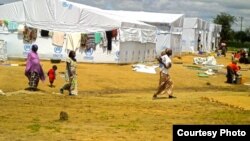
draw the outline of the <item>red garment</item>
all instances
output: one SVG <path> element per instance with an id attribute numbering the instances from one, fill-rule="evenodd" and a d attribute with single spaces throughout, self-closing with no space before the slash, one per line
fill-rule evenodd
<path id="1" fill-rule="evenodd" d="M 238 65 L 233 63 L 231 63 L 227 66 L 231 66 L 230 67 L 235 73 L 240 70 Z"/>
<path id="2" fill-rule="evenodd" d="M 113 29 L 115 30 L 112 30 L 112 38 L 116 38 L 118 34 L 118 33 L 117 29 Z"/>
<path id="3" fill-rule="evenodd" d="M 54 81 L 56 77 L 55 70 L 54 69 L 50 69 L 48 72 L 48 74 L 49 80 L 53 82 Z"/>
<path id="4" fill-rule="evenodd" d="M 240 59 L 241 55 L 240 53 L 236 53 L 234 56 L 234 58 Z"/>

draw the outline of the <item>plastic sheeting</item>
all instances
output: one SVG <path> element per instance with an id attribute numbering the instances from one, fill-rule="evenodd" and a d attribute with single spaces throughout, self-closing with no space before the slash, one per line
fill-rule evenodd
<path id="1" fill-rule="evenodd" d="M 40 29 L 48 30 L 53 31 L 58 31 L 70 33 L 79 32 L 83 33 L 87 33 L 99 31 L 104 31 L 116 29 L 120 28 L 122 32 L 130 33 L 128 34 L 124 34 L 123 41 L 136 41 L 144 43 L 147 42 L 154 42 L 155 40 L 156 27 L 131 19 L 113 15 L 101 9 L 81 4 L 70 2 L 63 0 L 24 0 L 19 2 L 11 3 L 7 5 L 0 6 L 0 19 L 8 18 L 9 19 L 18 22 L 23 22 L 28 26 Z"/>
<path id="2" fill-rule="evenodd" d="M 150 12 L 138 11 L 122 11 L 106 10 L 109 12 L 115 15 L 119 15 L 125 17 L 129 17 L 135 19 L 135 20 L 143 22 L 152 24 L 153 23 L 168 24 L 166 25 L 177 27 L 182 27 L 183 25 L 183 19 L 184 15 L 182 14 L 177 14 L 159 13 Z"/>
<path id="3" fill-rule="evenodd" d="M 25 15 L 23 6 L 23 2 L 21 1 L 17 1 L 19 2 L 11 3 L 3 5 L 0 6 L 0 19 L 2 20 L 6 20 L 4 19 L 12 21 L 21 22 L 21 23 L 25 22 Z"/>
<path id="4" fill-rule="evenodd" d="M 53 0 L 55 1 L 47 0 L 23 0 L 25 9 L 26 19 L 27 25 L 38 28 L 43 29 L 59 31 L 68 32 L 82 32 L 86 33 L 99 31 L 116 29 L 121 28 L 144 29 L 151 30 L 151 32 L 155 32 L 155 27 L 136 21 L 129 19 L 123 18 L 109 14 L 101 9 L 85 5 L 66 1 L 64 0 Z M 137 39 L 132 39 L 135 40 Z M 141 40 L 136 40 L 139 41 Z"/>

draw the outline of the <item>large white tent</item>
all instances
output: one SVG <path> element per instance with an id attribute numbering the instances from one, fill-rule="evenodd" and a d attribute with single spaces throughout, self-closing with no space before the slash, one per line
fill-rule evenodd
<path id="1" fill-rule="evenodd" d="M 13 21 L 19 22 L 20 23 L 24 23 L 25 21 L 25 14 L 22 0 L 17 2 L 12 3 L 3 5 L 0 6 L 0 15 L 1 19 L 7 19 Z"/>
<path id="2" fill-rule="evenodd" d="M 114 15 L 109 14 L 100 9 L 84 5 L 63 0 L 24 0 L 22 1 L 8 4 L 0 6 L 0 13 L 5 13 L 7 9 L 10 14 L 0 14 L 0 19 L 6 19 L 27 25 L 27 26 L 45 30 L 63 32 L 68 34 L 73 33 L 91 33 L 99 31 L 104 31 L 118 29 L 119 33 L 119 39 L 112 42 L 113 48 L 111 52 L 109 52 L 102 48 L 96 48 L 96 50 L 91 50 L 85 51 L 77 50 L 77 57 L 80 62 L 113 63 L 128 63 L 146 61 L 152 61 L 155 56 L 155 38 L 156 28 L 153 26 L 127 18 L 120 18 Z M 25 58 L 27 53 L 30 49 L 31 44 L 24 44 L 17 33 L 6 33 L 5 29 L 4 34 L 0 34 L 0 38 L 7 41 L 8 57 L 12 57 Z M 39 53 L 41 58 L 46 59 L 57 58 L 64 59 L 67 53 L 65 43 L 63 47 L 58 47 L 51 44 L 51 38 L 41 38 L 40 37 L 33 43 L 39 45 Z"/>
<path id="3" fill-rule="evenodd" d="M 201 45 L 202 43 L 203 47 L 206 41 L 206 31 L 205 33 L 206 26 L 207 26 L 205 21 L 199 18 L 193 18 L 188 17 L 184 18 L 184 20 L 182 34 L 182 52 L 190 52 L 194 53 L 198 48 L 198 38 L 199 38 Z"/>
<path id="4" fill-rule="evenodd" d="M 196 17 L 187 17 L 183 19 L 185 20 L 184 21 L 182 35 L 182 52 L 190 52 L 194 53 L 194 52 L 198 51 L 198 38 L 200 41 L 200 45 L 202 45 L 202 50 L 200 51 L 207 52 L 211 52 L 215 50 L 215 47 L 217 47 L 219 40 L 219 34 L 221 30 L 221 25 L 216 24 L 209 22 L 206 21 Z"/>
<path id="5" fill-rule="evenodd" d="M 221 32 L 221 28 L 222 26 L 218 24 L 212 23 L 211 22 L 209 28 L 208 41 L 209 44 L 208 45 L 209 50 L 214 51 L 219 47 L 220 38 L 220 34 L 219 33 Z"/>
<path id="6" fill-rule="evenodd" d="M 119 15 L 123 17 L 129 17 L 139 21 L 144 22 L 148 24 L 153 25 L 157 27 L 156 44 L 156 52 L 158 55 L 162 52 L 161 51 L 167 49 L 165 48 L 170 48 L 172 49 L 174 54 L 176 55 L 180 55 L 181 51 L 181 31 L 183 24 L 184 15 L 182 14 L 178 14 L 158 13 L 151 12 L 135 11 L 118 11 L 108 10 L 109 13 L 111 13 L 115 15 Z"/>

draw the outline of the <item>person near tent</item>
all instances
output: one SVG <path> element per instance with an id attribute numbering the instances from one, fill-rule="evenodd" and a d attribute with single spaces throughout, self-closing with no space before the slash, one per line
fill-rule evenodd
<path id="1" fill-rule="evenodd" d="M 172 60 L 171 62 L 170 56 L 172 55 L 172 51 L 171 49 L 167 49 L 166 48 L 165 53 L 162 53 L 160 58 L 158 59 L 157 59 L 163 67 L 161 67 L 160 76 L 159 85 L 157 91 L 153 96 L 153 99 L 156 99 L 159 94 L 168 94 L 168 98 L 175 98 L 177 97 L 173 96 L 173 83 L 170 77 L 169 73 L 169 69 L 170 69 L 172 65 Z"/>
<path id="2" fill-rule="evenodd" d="M 164 68 L 164 64 L 161 57 L 165 55 L 166 55 L 166 51 L 165 50 L 161 52 L 161 55 L 156 57 L 157 62 L 158 60 L 160 70 L 161 70 Z M 161 77 L 161 75 L 162 71 L 160 71 L 159 76 L 160 74 L 160 79 Z M 159 80 L 159 86 L 161 82 Z"/>
<path id="3" fill-rule="evenodd" d="M 61 87 L 60 92 L 62 95 L 64 90 L 68 90 L 70 96 L 74 96 L 78 94 L 77 87 L 77 72 L 76 74 L 77 63 L 76 58 L 75 60 L 76 55 L 75 51 L 72 51 L 72 49 L 69 53 L 68 58 L 66 60 L 66 66 L 65 79 L 66 83 Z"/>
<path id="4" fill-rule="evenodd" d="M 226 57 L 227 49 L 227 45 L 225 41 L 222 41 L 221 44 L 220 48 L 221 50 L 221 54 L 225 56 L 223 57 Z"/>
<path id="5" fill-rule="evenodd" d="M 202 54 L 203 52 L 202 53 L 203 47 L 201 43 L 198 47 L 198 54 Z"/>
<path id="6" fill-rule="evenodd" d="M 33 44 L 31 48 L 31 51 L 28 53 L 27 58 L 26 64 L 25 75 L 28 79 L 29 83 L 29 88 L 26 90 L 36 91 L 38 86 L 39 80 L 45 81 L 45 77 L 44 72 L 40 63 L 40 61 L 39 57 L 37 53 L 38 47 L 36 44 Z"/>
<path id="7" fill-rule="evenodd" d="M 49 70 L 47 74 L 49 78 L 50 86 L 51 87 L 53 87 L 54 80 L 56 79 L 56 74 L 57 66 L 55 65 L 54 64 L 50 70 Z"/>
<path id="8" fill-rule="evenodd" d="M 241 67 L 237 65 L 237 61 L 235 60 L 234 60 L 228 65 L 227 66 L 227 75 L 226 73 L 227 81 L 225 82 L 230 83 L 236 83 L 237 77 L 239 77 L 240 74 L 239 71 Z"/>

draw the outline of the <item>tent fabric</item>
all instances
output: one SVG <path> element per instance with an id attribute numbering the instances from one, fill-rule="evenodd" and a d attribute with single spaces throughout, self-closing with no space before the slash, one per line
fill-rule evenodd
<path id="1" fill-rule="evenodd" d="M 28 26 L 30 26 L 43 29 L 59 31 L 66 32 L 91 32 L 101 30 L 110 30 L 115 28 L 119 28 L 122 24 L 120 22 L 110 18 L 106 16 L 94 11 L 87 7 L 81 7 L 77 4 L 63 0 L 23 0 L 26 18 L 26 22 Z"/>
<path id="2" fill-rule="evenodd" d="M 182 19 L 184 15 L 182 14 L 177 14 L 159 13 L 150 12 L 138 11 L 122 11 L 106 10 L 109 12 L 113 14 L 120 15 L 124 17 L 130 17 L 136 20 L 147 23 L 162 23 L 160 24 L 164 23 L 167 24 L 171 26 L 177 26 L 181 27 L 183 26 L 181 20 L 179 19 Z"/>
<path id="3" fill-rule="evenodd" d="M 64 42 L 60 42 L 60 46 L 54 42 L 53 38 L 44 38 L 39 36 L 36 40 L 28 43 L 18 38 L 15 33 L 6 32 L 7 34 L 0 33 L 1 38 L 8 42 L 8 57 L 17 58 L 26 58 L 27 54 L 30 50 L 33 43 L 39 45 L 39 52 L 41 59 L 60 59 L 64 60 L 68 53 L 68 49 L 72 50 L 76 50 L 76 57 L 79 62 L 108 63 L 131 63 L 149 61 L 153 61 L 155 57 L 155 45 L 156 27 L 151 25 L 128 18 L 113 15 L 108 13 L 103 10 L 81 4 L 65 1 L 67 0 L 22 0 L 20 7 L 24 12 L 24 17 L 23 24 L 26 27 L 47 30 L 51 33 L 62 32 L 67 35 L 72 33 L 93 34 L 97 32 L 105 33 L 105 31 L 111 31 L 115 29 L 119 30 L 117 39 L 112 39 L 111 45 L 113 50 L 109 51 L 106 47 L 98 47 L 102 45 L 97 45 L 95 49 L 93 48 L 86 50 L 77 46 L 77 40 L 71 40 L 75 43 L 70 45 L 70 40 L 66 40 L 66 36 L 64 38 Z M 21 22 L 18 18 L 16 22 Z M 122 42 L 121 38 L 125 39 Z M 4 17 L 0 17 L 1 20 Z M 126 32 L 126 34 L 121 34 Z M 2 6 L 1 4 L 0 11 Z"/>
<path id="4" fill-rule="evenodd" d="M 199 18 L 193 17 L 187 17 L 189 18 L 184 18 L 184 21 L 182 35 L 182 52 L 196 52 L 199 45 L 202 45 L 202 52 L 210 52 L 214 49 L 216 45 L 215 40 L 214 31 L 212 31 L 215 27 L 212 26 L 211 23 L 208 22 Z M 198 39 L 200 36 L 200 44 L 198 45 Z M 217 33 L 219 33 L 218 31 Z"/>
<path id="5" fill-rule="evenodd" d="M 29 26 L 40 28 L 46 27 L 49 30 L 53 30 L 67 32 L 83 32 L 87 33 L 99 31 L 117 29 L 123 27 L 129 28 L 133 28 L 148 29 L 155 30 L 155 27 L 140 22 L 129 20 L 119 18 L 109 14 L 103 10 L 98 8 L 92 7 L 86 5 L 70 2 L 63 0 L 53 0 L 55 1 L 47 0 L 23 0 L 25 9 L 26 17 L 26 21 Z"/>
<path id="6" fill-rule="evenodd" d="M 25 21 L 25 15 L 23 6 L 23 2 L 22 1 L 18 1 L 18 2 L 11 3 L 3 5 L 0 6 L 1 7 L 0 10 L 0 19 L 6 19 L 11 21 L 15 21 L 20 23 L 24 23 Z"/>
<path id="7" fill-rule="evenodd" d="M 132 19 L 127 18 L 123 18 L 108 13 L 101 9 L 77 3 L 71 2 L 64 0 L 24 0 L 17 2 L 6 5 L 0 6 L 1 11 L 0 18 L 1 19 L 7 18 L 14 21 L 19 22 L 24 22 L 27 26 L 47 30 L 52 31 L 56 31 L 68 33 L 80 32 L 83 33 L 91 33 L 101 31 L 106 31 L 120 28 L 121 30 L 125 29 L 124 33 L 128 29 L 139 30 L 136 32 L 144 32 L 139 34 L 140 36 L 138 40 L 134 39 L 133 40 L 142 42 L 148 42 L 153 40 L 149 39 L 155 34 L 156 27 L 151 25 L 146 24 Z M 7 9 L 13 9 L 10 13 L 12 15 L 3 14 L 1 13 L 6 13 Z M 145 33 L 149 33 L 146 36 Z M 21 17 L 17 19 L 14 18 Z"/>
<path id="8" fill-rule="evenodd" d="M 180 34 L 182 29 L 184 16 L 183 14 L 178 14 L 158 13 L 151 12 L 135 11 L 125 11 L 105 10 L 108 12 L 114 15 L 118 15 L 121 17 L 128 17 L 138 21 L 146 23 L 157 27 L 156 44 L 156 52 L 158 55 L 162 52 L 161 51 L 166 49 L 167 48 L 171 48 L 173 51 L 173 55 L 180 55 L 181 51 L 181 34 Z"/>
<path id="9" fill-rule="evenodd" d="M 202 29 L 203 25 L 202 19 L 194 17 L 189 17 L 187 18 L 188 17 L 184 18 L 183 28 L 186 29 L 187 28 L 188 29 L 193 28 L 198 29 Z"/>

